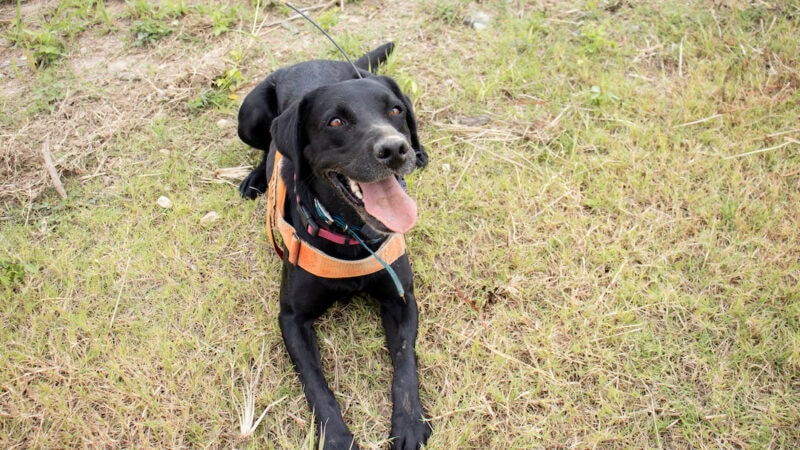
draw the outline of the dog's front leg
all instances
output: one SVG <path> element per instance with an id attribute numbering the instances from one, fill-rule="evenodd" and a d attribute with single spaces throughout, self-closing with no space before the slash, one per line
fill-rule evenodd
<path id="1" fill-rule="evenodd" d="M 329 296 L 319 295 L 310 285 L 303 283 L 290 283 L 285 276 L 281 292 L 281 310 L 279 314 L 279 322 L 286 347 L 300 379 L 308 402 L 314 413 L 318 429 L 318 440 L 322 441 L 324 450 L 358 449 L 352 434 L 345 424 L 338 404 L 324 377 L 316 335 L 313 326 L 313 321 L 333 303 Z"/>
<path id="2" fill-rule="evenodd" d="M 395 449 L 412 450 L 419 449 L 421 445 L 426 443 L 432 429 L 425 419 L 419 396 L 419 386 L 415 348 L 418 323 L 418 312 L 408 262 L 400 259 L 400 267 L 408 270 L 398 270 L 406 280 L 405 285 L 405 298 L 400 298 L 393 290 L 384 290 L 376 295 L 381 295 L 381 311 L 383 325 L 386 333 L 387 345 L 394 368 L 392 387 L 393 410 L 391 436 L 391 448 Z M 382 285 L 392 286 L 391 282 Z"/>

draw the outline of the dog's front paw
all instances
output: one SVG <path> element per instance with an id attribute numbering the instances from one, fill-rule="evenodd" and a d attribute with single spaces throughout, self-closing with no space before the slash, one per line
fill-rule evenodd
<path id="1" fill-rule="evenodd" d="M 239 191 L 243 197 L 251 200 L 264 193 L 267 189 L 267 182 L 266 175 L 263 170 L 258 170 L 258 169 L 251 172 L 241 183 L 239 187 Z"/>
<path id="2" fill-rule="evenodd" d="M 430 424 L 423 418 L 422 413 L 415 417 L 407 416 L 401 418 L 397 417 L 392 419 L 391 443 L 390 448 L 393 450 L 416 450 L 426 443 L 432 431 Z"/>

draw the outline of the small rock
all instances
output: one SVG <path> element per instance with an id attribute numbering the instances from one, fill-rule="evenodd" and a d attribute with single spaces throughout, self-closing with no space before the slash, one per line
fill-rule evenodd
<path id="1" fill-rule="evenodd" d="M 121 81 L 138 81 L 142 79 L 142 76 L 139 74 L 131 72 L 121 72 L 116 75 L 117 79 Z"/>
<path id="2" fill-rule="evenodd" d="M 158 197 L 157 204 L 163 208 L 168 209 L 172 207 L 173 205 L 172 201 L 168 198 L 164 196 Z"/>
<path id="3" fill-rule="evenodd" d="M 486 28 L 490 24 L 491 20 L 491 16 L 484 12 L 479 11 L 466 18 L 464 24 L 471 27 L 476 31 L 480 31 Z"/>
<path id="4" fill-rule="evenodd" d="M 487 115 L 480 115 L 478 116 L 466 117 L 462 117 L 457 119 L 458 123 L 463 125 L 470 126 L 482 126 L 492 121 L 491 116 Z"/>
<path id="5" fill-rule="evenodd" d="M 232 128 L 235 126 L 235 123 L 232 121 L 224 118 L 219 120 L 216 123 L 217 127 L 221 129 Z"/>
<path id="6" fill-rule="evenodd" d="M 219 215 L 218 213 L 214 211 L 210 211 L 200 219 L 200 223 L 203 225 L 207 225 L 212 223 L 218 220 L 220 216 Z"/>
<path id="7" fill-rule="evenodd" d="M 442 167 L 442 171 L 445 173 L 450 173 L 451 171 L 451 167 L 449 163 L 445 163 L 440 167 Z"/>
<path id="8" fill-rule="evenodd" d="M 120 72 L 128 69 L 129 68 L 127 63 L 125 60 L 121 60 L 117 59 L 108 63 L 106 67 L 109 71 L 114 72 Z"/>
<path id="9" fill-rule="evenodd" d="M 282 27 L 292 34 L 299 34 L 300 30 L 296 27 L 287 21 L 284 21 L 280 23 L 281 28 Z"/>

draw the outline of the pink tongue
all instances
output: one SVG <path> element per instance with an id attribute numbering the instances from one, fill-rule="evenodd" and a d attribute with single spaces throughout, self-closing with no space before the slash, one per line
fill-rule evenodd
<path id="1" fill-rule="evenodd" d="M 368 213 L 377 219 L 389 229 L 399 233 L 404 233 L 414 226 L 417 216 L 417 207 L 415 201 L 406 194 L 395 177 L 390 177 L 383 180 L 369 183 L 358 183 L 362 191 L 365 208 Z"/>

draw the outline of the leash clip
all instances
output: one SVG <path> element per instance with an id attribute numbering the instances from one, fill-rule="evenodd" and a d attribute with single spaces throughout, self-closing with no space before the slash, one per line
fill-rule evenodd
<path id="1" fill-rule="evenodd" d="M 334 218 L 330 214 L 319 201 L 317 198 L 314 198 L 314 202 L 315 208 L 318 214 L 323 221 L 329 226 L 334 224 L 335 222 Z"/>

